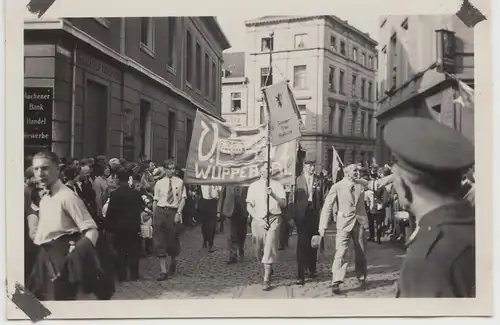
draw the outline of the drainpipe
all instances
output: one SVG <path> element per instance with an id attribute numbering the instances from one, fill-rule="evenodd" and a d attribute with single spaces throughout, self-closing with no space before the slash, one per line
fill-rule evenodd
<path id="1" fill-rule="evenodd" d="M 121 88 L 121 115 L 122 113 L 121 122 L 121 147 L 120 152 L 121 150 L 120 156 L 124 158 L 124 140 L 125 134 L 124 136 L 125 126 L 125 121 L 124 98 L 124 71 L 121 71 Z M 126 50 L 125 46 L 126 23 L 125 18 L 122 17 L 120 21 L 120 54 L 125 55 Z"/>
<path id="2" fill-rule="evenodd" d="M 75 127 L 76 105 L 76 62 L 77 46 L 76 41 L 73 48 L 72 63 L 72 85 L 71 108 L 71 112 L 70 131 L 71 135 L 70 142 L 70 154 L 71 158 L 75 156 Z"/>

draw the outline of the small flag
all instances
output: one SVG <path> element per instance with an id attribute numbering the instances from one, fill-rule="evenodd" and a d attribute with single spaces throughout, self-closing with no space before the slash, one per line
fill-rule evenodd
<path id="1" fill-rule="evenodd" d="M 472 112 L 474 111 L 474 89 L 473 89 L 459 79 L 456 79 L 458 84 L 457 98 L 452 102 L 462 105 L 463 108 Z"/>
<path id="2" fill-rule="evenodd" d="M 271 142 L 275 146 L 291 141 L 300 137 L 301 135 L 299 124 L 299 120 L 296 113 L 295 102 L 293 95 L 289 89 L 288 83 L 285 81 L 264 88 L 262 89 L 269 111 L 269 115 Z"/>
<path id="3" fill-rule="evenodd" d="M 333 154 L 332 173 L 332 178 L 333 182 L 336 182 L 338 173 L 343 166 L 343 163 L 338 154 L 334 146 L 332 146 Z"/>

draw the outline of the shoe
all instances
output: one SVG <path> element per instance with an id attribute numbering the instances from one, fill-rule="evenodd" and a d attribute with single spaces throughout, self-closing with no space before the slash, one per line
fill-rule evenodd
<path id="1" fill-rule="evenodd" d="M 271 289 L 270 282 L 271 281 L 263 281 L 262 287 L 262 291 L 269 291 Z"/>
<path id="2" fill-rule="evenodd" d="M 297 284 L 295 285 L 304 285 L 305 283 L 305 279 L 303 278 L 298 278 L 295 283 Z"/>
<path id="3" fill-rule="evenodd" d="M 225 263 L 228 265 L 237 263 L 237 261 L 238 261 L 236 257 L 232 257 Z"/>
<path id="4" fill-rule="evenodd" d="M 168 273 L 169 276 L 173 276 L 175 274 L 177 265 L 177 262 L 173 262 L 175 263 L 171 263 L 169 268 Z"/>
<path id="5" fill-rule="evenodd" d="M 358 285 L 361 289 L 362 288 L 366 285 L 366 277 L 362 278 L 357 278 Z"/>
<path id="6" fill-rule="evenodd" d="M 335 294 L 340 294 L 340 283 L 338 282 L 336 282 L 332 284 L 332 293 Z"/>
<path id="7" fill-rule="evenodd" d="M 308 278 L 314 279 L 317 278 L 317 273 L 315 272 L 309 272 L 308 274 Z"/>
<path id="8" fill-rule="evenodd" d="M 216 250 L 212 247 L 214 246 L 209 246 L 208 252 L 211 253 L 215 251 Z"/>
<path id="9" fill-rule="evenodd" d="M 160 273 L 159 278 L 158 276 L 157 281 L 166 281 L 168 278 L 167 273 Z"/>
<path id="10" fill-rule="evenodd" d="M 240 250 L 238 255 L 239 255 L 240 262 L 241 261 L 243 261 L 245 256 L 244 251 L 242 250 Z"/>

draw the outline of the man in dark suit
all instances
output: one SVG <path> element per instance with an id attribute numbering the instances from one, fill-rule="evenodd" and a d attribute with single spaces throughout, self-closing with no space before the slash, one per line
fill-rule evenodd
<path id="1" fill-rule="evenodd" d="M 91 170 L 89 166 L 84 166 L 80 168 L 80 173 L 75 185 L 75 191 L 85 204 L 90 214 L 95 221 L 97 221 L 97 211 L 96 194 L 93 188 L 91 180 Z"/>
<path id="2" fill-rule="evenodd" d="M 297 177 L 295 195 L 295 222 L 298 234 L 297 252 L 298 272 L 297 284 L 302 285 L 305 283 L 305 270 L 308 269 L 308 274 L 310 278 L 316 277 L 317 249 L 311 246 L 311 240 L 313 236 L 317 234 L 319 222 L 319 214 L 323 201 L 323 187 L 320 179 L 314 172 L 315 165 L 314 161 L 309 160 L 304 163 L 303 173 Z"/>
<path id="3" fill-rule="evenodd" d="M 130 270 L 130 278 L 133 282 L 139 279 L 139 259 L 141 243 L 140 238 L 141 213 L 144 207 L 144 203 L 139 191 L 131 188 L 128 184 L 129 174 L 125 169 L 121 169 L 118 174 L 119 183 L 119 187 L 111 193 L 110 199 L 106 216 L 106 221 L 110 232 L 114 234 L 114 244 L 118 254 L 118 281 L 125 281 L 127 277 L 127 271 Z"/>
<path id="4" fill-rule="evenodd" d="M 230 232 L 227 243 L 228 244 L 229 258 L 227 264 L 232 264 L 238 262 L 238 256 L 241 261 L 244 257 L 244 247 L 247 231 L 248 212 L 246 210 L 246 205 L 247 187 L 232 185 L 228 185 L 223 188 L 218 204 L 218 210 L 217 214 L 218 218 L 226 218 L 229 220 L 230 228 Z"/>

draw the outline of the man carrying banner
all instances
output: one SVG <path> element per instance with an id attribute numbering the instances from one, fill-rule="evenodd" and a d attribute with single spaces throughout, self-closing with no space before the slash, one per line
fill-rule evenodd
<path id="1" fill-rule="evenodd" d="M 201 218 L 201 228 L 203 239 L 203 248 L 208 247 L 210 253 L 213 252 L 213 246 L 215 235 L 217 223 L 217 219 L 220 219 L 221 215 L 217 213 L 217 208 L 221 189 L 219 186 L 209 185 L 202 185 L 201 188 L 202 197 L 200 202 Z"/>
<path id="2" fill-rule="evenodd" d="M 282 221 L 282 211 L 286 206 L 286 193 L 284 187 L 277 180 L 269 179 L 269 186 L 266 190 L 266 185 L 268 174 L 268 165 L 265 163 L 260 166 L 260 172 L 261 178 L 253 183 L 249 186 L 246 200 L 247 204 L 247 210 L 251 219 L 252 237 L 257 258 L 260 259 L 262 254 L 261 261 L 264 265 L 263 291 L 268 291 L 271 289 L 270 284 L 272 269 L 272 264 L 276 261 L 278 249 L 279 232 L 280 224 Z M 267 210 L 267 197 L 269 194 L 269 214 Z"/>

